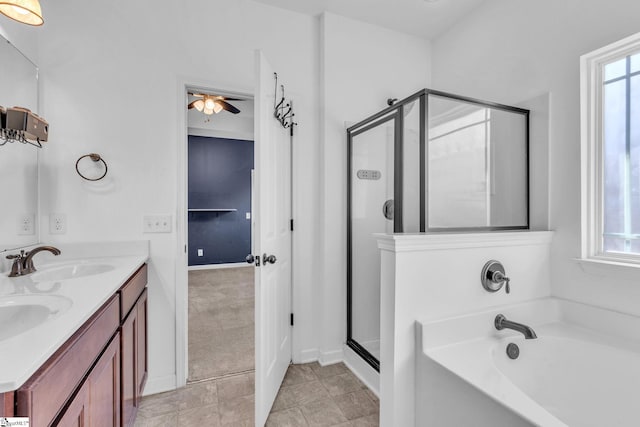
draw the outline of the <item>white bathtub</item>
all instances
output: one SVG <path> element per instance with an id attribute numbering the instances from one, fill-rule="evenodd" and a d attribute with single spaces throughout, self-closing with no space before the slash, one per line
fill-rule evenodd
<path id="1" fill-rule="evenodd" d="M 418 322 L 416 401 L 416 426 L 475 426 L 507 427 L 528 426 L 615 427 L 640 426 L 640 318 L 558 299 L 548 298 L 504 307 L 443 320 Z M 496 331 L 493 322 L 499 312 L 510 320 L 532 326 L 538 339 L 525 340 L 522 334 L 509 330 Z M 506 356 L 506 345 L 516 343 L 521 352 L 515 361 Z"/>

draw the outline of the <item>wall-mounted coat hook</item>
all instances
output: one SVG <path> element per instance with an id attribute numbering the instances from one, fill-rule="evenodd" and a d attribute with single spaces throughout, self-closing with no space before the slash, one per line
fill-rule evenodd
<path id="1" fill-rule="evenodd" d="M 275 84 L 274 91 L 274 116 L 286 130 L 288 127 L 292 136 L 293 136 L 293 126 L 298 124 L 292 120 L 295 115 L 293 111 L 293 104 L 291 100 L 287 101 L 285 95 L 285 90 L 284 85 L 280 85 L 281 93 L 280 101 L 278 103 L 278 77 L 277 73 L 274 73 Z"/>

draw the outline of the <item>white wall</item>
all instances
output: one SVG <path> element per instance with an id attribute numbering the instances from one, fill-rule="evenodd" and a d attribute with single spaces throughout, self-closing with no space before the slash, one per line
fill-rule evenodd
<path id="1" fill-rule="evenodd" d="M 415 408 L 419 403 L 415 402 L 416 352 L 416 320 L 436 319 L 469 312 L 492 306 L 511 304 L 550 295 L 549 246 L 552 236 L 550 232 L 496 232 L 492 233 L 458 234 L 385 235 L 379 237 L 378 241 L 381 252 L 381 320 L 380 427 L 414 426 Z M 511 293 L 507 294 L 504 288 L 496 293 L 487 292 L 482 286 L 480 276 L 483 267 L 488 260 L 497 260 L 503 263 L 507 276 L 511 279 Z"/>
<path id="2" fill-rule="evenodd" d="M 572 259 L 580 256 L 580 184 L 579 59 L 581 55 L 639 31 L 640 2 L 632 0 L 613 0 L 605 2 L 593 0 L 544 0 L 533 2 L 506 0 L 489 1 L 433 42 L 433 86 L 438 89 L 505 103 L 516 103 L 546 92 L 551 92 L 549 159 L 550 225 L 556 232 L 552 248 L 552 277 L 553 293 L 557 296 L 640 315 L 640 300 L 639 271 L 624 271 L 619 268 L 583 271 L 580 264 Z"/>
<path id="3" fill-rule="evenodd" d="M 317 348 L 314 327 L 312 290 L 318 287 L 313 260 L 319 235 L 317 231 L 318 193 L 318 20 L 311 17 L 274 8 L 245 0 L 189 1 L 88 2 L 79 0 L 61 0 L 48 4 L 38 47 L 43 89 L 43 114 L 51 125 L 50 142 L 43 152 L 42 185 L 43 240 L 49 243 L 150 238 L 149 303 L 150 376 L 146 392 L 169 389 L 175 385 L 175 294 L 176 234 L 142 234 L 142 215 L 158 213 L 177 214 L 177 157 L 179 136 L 185 131 L 178 128 L 181 100 L 178 88 L 181 81 L 208 82 L 217 87 L 252 92 L 254 83 L 254 49 L 261 49 L 286 82 L 288 92 L 296 101 L 295 176 L 296 257 L 295 285 L 297 318 L 295 358 L 307 348 Z M 100 153 L 109 164 L 109 185 L 87 185 L 75 174 L 74 163 L 79 156 L 90 152 Z M 46 217 L 50 212 L 66 213 L 68 230 L 66 235 L 48 235 Z"/>
<path id="4" fill-rule="evenodd" d="M 399 33 L 325 12 L 321 19 L 321 135 L 322 142 L 321 161 L 322 186 L 320 195 L 323 234 L 321 259 L 323 287 L 319 296 L 321 303 L 316 310 L 321 328 L 317 331 L 320 337 L 319 357 L 322 364 L 342 359 L 342 346 L 346 338 L 346 172 L 347 151 L 345 123 L 351 125 L 387 107 L 386 98 L 403 98 L 429 85 L 430 81 L 430 44 L 427 40 Z"/>

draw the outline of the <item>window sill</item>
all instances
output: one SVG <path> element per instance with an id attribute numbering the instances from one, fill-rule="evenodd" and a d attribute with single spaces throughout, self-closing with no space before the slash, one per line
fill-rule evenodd
<path id="1" fill-rule="evenodd" d="M 635 280 L 640 279 L 640 264 L 630 262 L 626 262 L 622 260 L 603 259 L 593 258 L 573 258 L 579 264 L 582 271 L 588 274 L 596 276 L 605 277 L 615 276 L 615 278 Z"/>

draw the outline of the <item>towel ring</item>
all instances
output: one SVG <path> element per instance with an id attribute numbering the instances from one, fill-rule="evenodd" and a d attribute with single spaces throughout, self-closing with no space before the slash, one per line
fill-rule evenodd
<path id="1" fill-rule="evenodd" d="M 104 159 L 98 154 L 94 153 L 90 153 L 82 156 L 77 160 L 75 165 L 76 171 L 80 177 L 88 181 L 98 181 L 104 178 L 107 174 L 108 170 L 108 166 Z M 80 161 L 88 156 L 93 162 L 102 162 L 104 166 L 104 173 L 97 178 L 90 178 L 83 175 L 80 171 L 78 167 Z"/>

